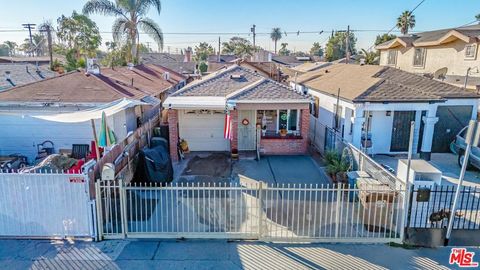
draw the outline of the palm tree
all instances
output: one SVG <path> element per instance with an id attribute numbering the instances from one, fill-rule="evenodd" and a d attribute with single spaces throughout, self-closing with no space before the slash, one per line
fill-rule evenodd
<path id="1" fill-rule="evenodd" d="M 366 65 L 373 65 L 377 64 L 377 56 L 378 58 L 377 52 L 369 52 L 364 49 L 361 49 L 362 55 Z"/>
<path id="2" fill-rule="evenodd" d="M 139 33 L 139 29 L 145 32 L 157 42 L 160 51 L 163 49 L 163 34 L 161 29 L 158 24 L 146 16 L 148 11 L 152 6 L 160 15 L 161 8 L 161 4 L 160 0 L 115 0 L 115 2 L 107 0 L 90 0 L 83 6 L 83 13 L 88 15 L 95 13 L 117 17 L 112 27 L 113 37 L 115 41 L 118 41 L 125 37 L 127 38 L 127 43 L 131 46 L 130 57 L 134 62 L 138 60 Z"/>
<path id="3" fill-rule="evenodd" d="M 415 25 L 415 16 L 409 11 L 405 11 L 397 18 L 397 22 L 396 27 L 400 29 L 401 33 L 404 35 L 408 34 L 409 29 L 413 29 Z"/>
<path id="4" fill-rule="evenodd" d="M 270 36 L 275 45 L 275 55 L 277 52 L 277 43 L 282 37 L 281 29 L 279 28 L 273 28 L 271 33 Z"/>
<path id="5" fill-rule="evenodd" d="M 4 44 L 5 45 L 8 47 L 9 55 L 11 56 L 15 55 L 16 51 L 16 49 L 18 46 L 16 42 L 10 41 L 5 41 Z"/>

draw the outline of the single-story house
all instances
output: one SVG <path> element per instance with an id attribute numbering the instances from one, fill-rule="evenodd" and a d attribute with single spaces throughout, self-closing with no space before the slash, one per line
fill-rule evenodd
<path id="1" fill-rule="evenodd" d="M 169 96 L 163 104 L 164 109 L 168 109 L 168 119 L 170 142 L 170 151 L 173 160 L 178 160 L 177 147 L 179 139 L 186 140 L 191 151 L 230 151 L 234 149 L 241 151 L 253 151 L 257 150 L 264 154 L 304 154 L 307 150 L 307 143 L 309 128 L 309 105 L 311 100 L 304 95 L 296 92 L 287 86 L 262 76 L 258 73 L 242 66 L 232 65 L 202 78 L 190 84 Z M 230 140 L 225 138 L 225 126 L 232 136 Z M 227 124 L 227 113 L 232 124 L 230 129 Z"/>
<path id="2" fill-rule="evenodd" d="M 160 109 L 160 100 L 155 97 L 172 88 L 172 84 L 164 83 L 163 79 L 151 75 L 147 75 L 136 68 L 128 69 L 119 68 L 118 70 L 97 73 L 93 71 L 75 71 L 40 81 L 8 89 L 0 92 L 0 121 L 2 128 L 0 135 L 0 155 L 19 153 L 28 157 L 30 161 L 36 156 L 38 143 L 49 140 L 54 143 L 56 152 L 60 149 L 71 149 L 72 144 L 89 144 L 93 137 L 92 127 L 90 121 L 77 122 L 55 121 L 51 119 L 62 118 L 62 114 L 94 110 L 124 99 L 143 102 L 131 102 L 119 109 L 110 110 L 113 115 L 107 115 L 110 128 L 114 131 L 118 140 L 125 138 L 129 132 L 133 131 L 138 127 L 139 121 L 145 120 L 154 108 Z M 95 124 L 100 125 L 98 118 Z"/>
<path id="3" fill-rule="evenodd" d="M 140 55 L 141 63 L 146 64 L 151 64 L 163 67 L 169 69 L 185 76 L 189 79 L 187 80 L 190 81 L 197 77 L 197 66 L 196 62 L 192 61 L 192 50 L 185 50 L 183 54 L 157 53 L 143 53 Z"/>
<path id="4" fill-rule="evenodd" d="M 470 119 L 476 119 L 479 95 L 467 90 L 418 75 L 389 67 L 366 65 L 333 64 L 327 67 L 299 76 L 296 81 L 291 81 L 291 85 L 299 91 L 313 96 L 312 113 L 317 128 L 329 127 L 335 130 L 347 141 L 358 147 L 367 146 L 369 154 L 389 154 L 404 153 L 408 152 L 410 125 L 411 120 L 415 122 L 413 149 L 425 159 L 429 159 L 431 152 L 448 152 L 450 144 L 460 130 L 467 125 Z"/>

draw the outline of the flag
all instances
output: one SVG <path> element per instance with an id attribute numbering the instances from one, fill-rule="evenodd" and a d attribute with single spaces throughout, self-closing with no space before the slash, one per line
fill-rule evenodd
<path id="1" fill-rule="evenodd" d="M 231 122 L 231 117 L 229 113 L 225 114 L 225 118 L 224 133 L 224 138 L 227 139 L 231 140 L 232 139 L 231 132 L 232 123 Z"/>

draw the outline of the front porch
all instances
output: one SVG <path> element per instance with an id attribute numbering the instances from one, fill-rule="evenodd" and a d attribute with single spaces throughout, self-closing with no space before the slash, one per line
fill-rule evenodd
<path id="1" fill-rule="evenodd" d="M 168 118 L 170 145 L 170 154 L 173 161 L 179 161 L 177 145 L 180 140 L 185 140 L 191 152 L 246 152 L 251 151 L 258 152 L 263 155 L 280 155 L 284 154 L 291 155 L 305 154 L 307 152 L 309 125 L 309 113 L 308 106 L 304 104 L 294 106 L 261 104 L 263 106 L 257 106 L 243 104 L 228 111 L 230 118 L 230 139 L 225 139 L 226 112 L 218 110 L 182 109 L 168 109 Z M 256 107 L 266 108 L 260 110 Z"/>

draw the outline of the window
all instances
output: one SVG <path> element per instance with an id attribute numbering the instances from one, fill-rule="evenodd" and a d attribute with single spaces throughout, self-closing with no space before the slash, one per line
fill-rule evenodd
<path id="1" fill-rule="evenodd" d="M 388 53 L 387 60 L 387 64 L 390 65 L 396 65 L 397 53 L 397 51 L 395 50 L 389 50 Z"/>
<path id="2" fill-rule="evenodd" d="M 467 44 L 465 47 L 465 58 L 468 59 L 475 59 L 476 57 L 477 45 L 475 44 Z"/>
<path id="3" fill-rule="evenodd" d="M 424 48 L 415 48 L 414 53 L 414 57 L 413 66 L 418 67 L 423 67 L 425 63 L 426 49 Z"/>
<path id="4" fill-rule="evenodd" d="M 281 129 L 286 129 L 288 134 L 295 135 L 299 135 L 299 111 L 295 109 L 285 109 L 281 110 L 257 110 L 257 123 L 261 123 L 262 132 L 262 136 L 273 137 L 279 136 Z"/>
<path id="5" fill-rule="evenodd" d="M 333 126 L 335 130 L 339 130 L 341 127 L 342 121 L 342 110 L 343 110 L 342 106 L 339 105 L 338 108 L 336 104 L 334 104 L 334 124 Z"/>

